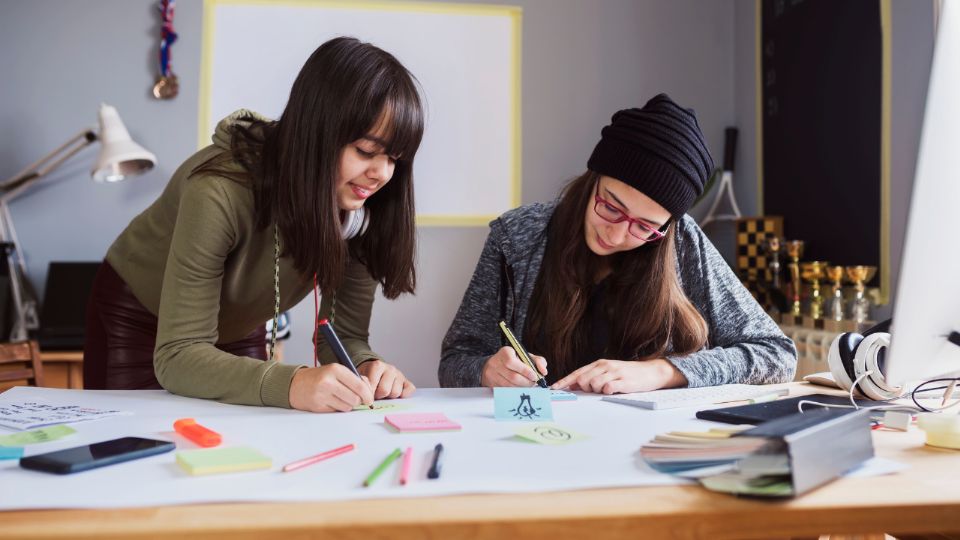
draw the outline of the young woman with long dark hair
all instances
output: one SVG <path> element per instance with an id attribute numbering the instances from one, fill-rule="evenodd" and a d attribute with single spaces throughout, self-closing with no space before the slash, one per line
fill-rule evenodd
<path id="1" fill-rule="evenodd" d="M 616 112 L 588 162 L 588 171 L 569 183 L 555 203 L 528 205 L 508 212 L 491 223 L 491 231 L 458 312 L 444 340 L 438 378 L 443 386 L 530 386 L 539 378 L 503 339 L 497 323 L 503 319 L 523 341 L 538 367 L 556 389 L 575 389 L 607 394 L 645 391 L 669 387 L 782 382 L 792 379 L 796 368 L 796 348 L 752 298 L 686 211 L 700 194 L 714 166 L 693 113 L 661 94 L 641 108 Z"/>
<path id="2" fill-rule="evenodd" d="M 218 123 L 212 144 L 196 153 L 178 168 L 161 197 L 132 222 L 109 249 L 88 306 L 84 372 L 86 388 L 164 388 L 178 394 L 244 404 L 290 407 L 314 411 L 348 410 L 375 398 L 408 396 L 415 388 L 398 369 L 382 360 L 367 344 L 370 313 L 378 282 L 387 298 L 414 291 L 416 280 L 414 264 L 415 234 L 412 169 L 425 124 L 416 81 L 397 59 L 377 47 L 349 38 L 336 38 L 321 45 L 305 63 L 293 85 L 287 105 L 278 121 L 242 109 Z M 318 316 L 331 319 L 363 380 L 338 363 L 322 338 L 317 345 L 321 368 L 275 362 L 265 339 L 264 323 L 317 289 L 323 293 Z"/>

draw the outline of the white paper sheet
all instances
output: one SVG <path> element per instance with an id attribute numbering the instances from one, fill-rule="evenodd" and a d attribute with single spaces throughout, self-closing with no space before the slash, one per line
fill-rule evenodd
<path id="1" fill-rule="evenodd" d="M 53 402 L 37 399 L 26 399 L 24 400 L 10 402 L 6 401 L 0 402 L 0 427 L 17 430 L 27 430 L 46 426 L 92 420 L 124 413 L 118 410 L 93 408 L 70 402 Z"/>

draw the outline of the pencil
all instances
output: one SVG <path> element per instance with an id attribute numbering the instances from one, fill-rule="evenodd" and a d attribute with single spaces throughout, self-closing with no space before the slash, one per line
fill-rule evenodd
<path id="1" fill-rule="evenodd" d="M 290 472 L 351 451 L 355 448 L 355 444 L 350 444 L 334 449 L 309 457 L 289 463 L 282 468 L 282 472 Z"/>
<path id="2" fill-rule="evenodd" d="M 389 454 L 363 482 L 363 487 L 370 487 L 389 465 L 399 457 L 402 453 L 400 448 L 396 448 L 391 454 Z"/>
<path id="3" fill-rule="evenodd" d="M 538 378 L 537 385 L 543 388 L 548 388 L 546 381 L 533 362 L 526 351 L 516 338 L 504 321 L 500 321 L 499 326 L 514 350 L 515 350 L 518 356 L 527 366 L 531 368 Z"/>
<path id="4" fill-rule="evenodd" d="M 407 447 L 402 459 L 400 478 L 399 480 L 401 485 L 405 485 L 408 483 L 411 466 L 412 458 L 412 447 Z"/>

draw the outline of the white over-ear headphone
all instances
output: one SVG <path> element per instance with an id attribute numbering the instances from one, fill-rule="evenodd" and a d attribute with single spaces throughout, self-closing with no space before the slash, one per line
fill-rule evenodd
<path id="1" fill-rule="evenodd" d="M 342 239 L 350 239 L 360 235 L 365 231 L 368 225 L 368 216 L 364 208 L 362 206 L 357 210 L 348 212 L 341 226 Z"/>
<path id="2" fill-rule="evenodd" d="M 891 321 L 887 320 L 867 330 L 863 335 L 856 333 L 845 333 L 838 336 L 832 342 L 828 355 L 827 362 L 834 379 L 842 389 L 851 390 L 855 384 L 858 391 L 868 398 L 875 400 L 887 400 L 899 397 L 903 392 L 903 387 L 889 384 L 885 377 L 885 356 L 890 344 L 889 330 Z"/>

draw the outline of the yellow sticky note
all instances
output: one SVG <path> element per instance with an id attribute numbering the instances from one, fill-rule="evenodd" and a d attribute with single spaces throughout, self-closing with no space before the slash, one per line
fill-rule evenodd
<path id="1" fill-rule="evenodd" d="M 269 469 L 272 465 L 272 460 L 255 449 L 247 447 L 229 447 L 225 448 L 217 448 L 201 449 L 178 452 L 176 456 L 177 463 L 187 472 L 192 475 L 199 475 L 214 474 L 262 469 Z"/>
<path id="2" fill-rule="evenodd" d="M 409 409 L 412 406 L 409 404 L 393 402 L 375 402 L 371 405 L 359 405 L 353 408 L 354 411 L 376 412 L 391 412 L 399 410 Z"/>
<path id="3" fill-rule="evenodd" d="M 531 425 L 516 429 L 515 434 L 519 437 L 537 443 L 551 445 L 562 445 L 578 441 L 586 438 L 586 436 L 569 429 L 550 424 L 540 424 L 538 425 Z"/>

